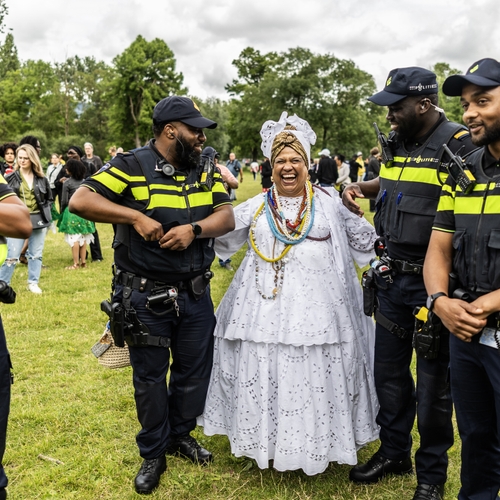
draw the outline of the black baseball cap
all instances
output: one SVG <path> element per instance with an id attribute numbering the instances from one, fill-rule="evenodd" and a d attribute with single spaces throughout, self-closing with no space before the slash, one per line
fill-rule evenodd
<path id="1" fill-rule="evenodd" d="M 463 87 L 468 84 L 474 84 L 483 87 L 493 87 L 500 86 L 500 63 L 494 59 L 490 58 L 484 58 L 474 63 L 467 71 L 465 75 L 452 75 L 447 78 L 443 85 L 443 93 L 449 96 L 460 96 L 462 92 Z"/>
<path id="2" fill-rule="evenodd" d="M 191 99 L 187 97 L 173 95 L 163 99 L 156 104 L 153 113 L 153 121 L 155 124 L 168 122 L 179 121 L 196 128 L 208 128 L 213 129 L 217 127 L 217 123 L 202 116 L 197 104 Z"/>
<path id="3" fill-rule="evenodd" d="M 419 67 L 408 67 L 406 68 L 397 68 L 392 70 L 389 74 L 384 89 L 368 98 L 369 101 L 381 106 L 389 106 L 409 96 L 414 96 L 435 94 L 439 91 L 435 73 L 426 69 Z"/>

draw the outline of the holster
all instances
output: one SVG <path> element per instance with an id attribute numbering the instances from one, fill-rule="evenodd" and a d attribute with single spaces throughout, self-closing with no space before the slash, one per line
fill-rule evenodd
<path id="1" fill-rule="evenodd" d="M 188 281 L 188 288 L 191 295 L 195 300 L 199 300 L 204 295 L 212 277 L 213 277 L 213 273 L 208 269 L 204 274 L 197 276 L 193 278 Z"/>
<path id="2" fill-rule="evenodd" d="M 363 306 L 364 314 L 370 317 L 374 314 L 376 301 L 375 284 L 374 270 L 370 267 L 369 269 L 363 272 L 362 276 Z"/>
<path id="3" fill-rule="evenodd" d="M 438 316 L 437 316 L 425 307 L 418 307 L 414 310 L 415 320 L 415 326 L 413 338 L 413 346 L 415 349 L 417 355 L 425 359 L 436 359 L 439 353 L 440 347 L 440 339 L 442 328 L 442 323 Z"/>

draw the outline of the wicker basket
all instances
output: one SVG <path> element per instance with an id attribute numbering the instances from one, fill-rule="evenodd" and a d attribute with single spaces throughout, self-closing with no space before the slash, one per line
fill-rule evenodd
<path id="1" fill-rule="evenodd" d="M 110 347 L 101 355 L 97 358 L 99 363 L 103 366 L 112 369 L 120 368 L 130 366 L 130 362 L 129 349 L 127 344 L 122 348 L 116 346 L 110 331 L 107 326 L 100 340 L 100 343 L 110 344 Z"/>

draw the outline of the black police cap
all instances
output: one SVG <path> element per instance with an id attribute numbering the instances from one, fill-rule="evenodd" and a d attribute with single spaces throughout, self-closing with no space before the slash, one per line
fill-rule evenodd
<path id="1" fill-rule="evenodd" d="M 493 87 L 500 86 L 500 63 L 494 59 L 490 58 L 484 58 L 474 63 L 467 71 L 465 75 L 452 75 L 447 78 L 443 85 L 443 93 L 449 96 L 460 96 L 462 92 L 463 87 L 468 84 L 473 84 L 482 87 Z"/>
<path id="2" fill-rule="evenodd" d="M 201 112 L 195 102 L 191 99 L 186 97 L 174 95 L 163 99 L 155 106 L 153 113 L 153 121 L 155 124 L 169 122 L 179 121 L 196 128 L 208 128 L 213 129 L 217 127 L 217 123 L 202 116 Z"/>
<path id="3" fill-rule="evenodd" d="M 368 100 L 382 106 L 389 106 L 409 96 L 414 96 L 436 94 L 438 91 L 438 86 L 436 76 L 433 72 L 423 68 L 417 67 L 409 67 L 405 68 L 397 68 L 392 70 L 389 74 L 384 89 L 368 98 Z"/>

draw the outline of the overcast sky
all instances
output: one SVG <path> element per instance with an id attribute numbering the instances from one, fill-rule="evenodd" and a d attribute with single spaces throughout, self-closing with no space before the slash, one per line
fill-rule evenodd
<path id="1" fill-rule="evenodd" d="M 373 75 L 380 90 L 388 73 L 394 67 L 415 66 L 431 67 L 435 62 L 446 62 L 463 72 L 475 61 L 484 57 L 500 58 L 500 1 L 496 0 L 342 0 L 51 0 L 6 0 L 10 12 L 4 21 L 14 36 L 20 59 L 41 59 L 52 62 L 62 61 L 71 56 L 91 56 L 109 63 L 141 33 L 148 41 L 160 36 L 175 53 L 178 71 L 182 72 L 190 94 L 205 98 L 209 96 L 228 98 L 223 86 L 237 76 L 232 62 L 244 48 L 250 46 L 263 52 L 281 51 L 300 46 L 318 53 L 333 53 L 336 57 L 353 60 L 357 66 Z"/>

